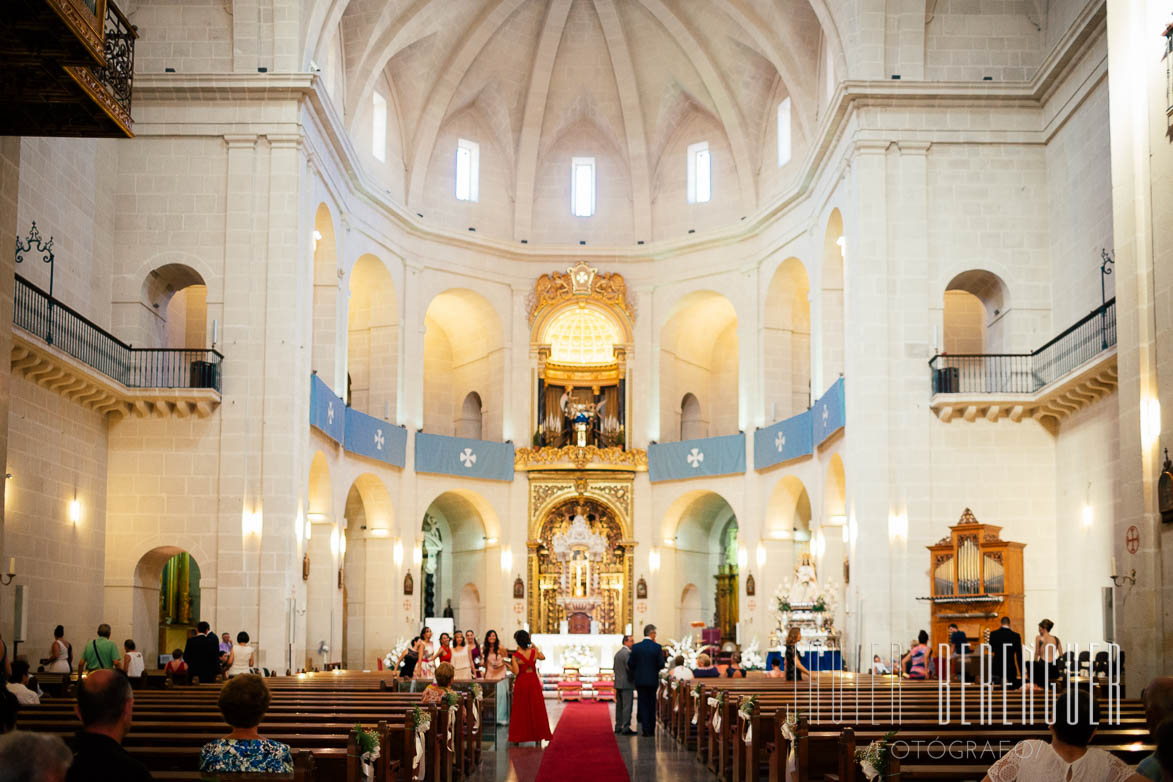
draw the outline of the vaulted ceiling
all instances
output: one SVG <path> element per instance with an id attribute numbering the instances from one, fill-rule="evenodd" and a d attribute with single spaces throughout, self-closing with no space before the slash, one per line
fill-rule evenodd
<path id="1" fill-rule="evenodd" d="M 824 31 L 809 0 L 316 0 L 310 19 L 307 54 L 324 63 L 328 47 L 340 43 L 346 83 L 344 109 L 350 124 L 383 76 L 389 84 L 403 145 L 406 203 L 422 202 L 429 161 L 443 126 L 455 116 L 469 111 L 489 130 L 512 177 L 509 188 L 517 204 L 532 204 L 540 163 L 566 133 L 586 126 L 627 165 L 636 234 L 646 235 L 658 166 L 682 125 L 699 117 L 724 131 L 741 207 L 752 209 L 760 200 L 758 173 L 764 164 L 766 131 L 779 95 L 791 96 L 795 133 L 807 134 L 814 125 Z M 527 236 L 533 210 L 517 208 L 513 234 Z"/>

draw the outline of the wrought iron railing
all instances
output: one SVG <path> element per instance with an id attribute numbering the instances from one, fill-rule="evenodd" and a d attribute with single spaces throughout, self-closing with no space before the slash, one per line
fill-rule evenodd
<path id="1" fill-rule="evenodd" d="M 937 354 L 929 361 L 933 394 L 1007 393 L 1026 394 L 1033 393 L 1095 357 L 1116 344 L 1116 313 L 1114 297 L 1035 351 L 1023 354 L 971 354 L 961 355 Z"/>
<path id="2" fill-rule="evenodd" d="M 135 40 L 137 36 L 136 29 L 112 0 L 106 6 L 104 49 L 106 63 L 104 67 L 95 67 L 94 72 L 99 81 L 118 105 L 124 109 L 127 115 L 131 116 L 131 106 Z"/>
<path id="3" fill-rule="evenodd" d="M 221 391 L 221 368 L 223 357 L 218 351 L 207 349 L 169 349 L 133 348 L 21 277 L 17 274 L 14 301 L 14 324 L 129 388 L 207 388 Z"/>

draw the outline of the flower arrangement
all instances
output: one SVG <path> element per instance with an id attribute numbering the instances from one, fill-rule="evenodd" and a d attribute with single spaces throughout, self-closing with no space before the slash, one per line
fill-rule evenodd
<path id="1" fill-rule="evenodd" d="M 742 699 L 738 705 L 738 710 L 741 715 L 747 719 L 752 717 L 754 707 L 758 699 L 758 695 L 754 694 Z"/>
<path id="2" fill-rule="evenodd" d="M 749 647 L 741 652 L 741 667 L 747 670 L 765 670 L 765 660 L 760 651 L 757 639 L 755 639 L 750 643 Z"/>
<path id="3" fill-rule="evenodd" d="M 691 638 L 685 638 L 680 640 L 669 639 L 666 649 L 669 660 L 674 660 L 676 656 L 683 656 L 685 666 L 689 668 L 697 668 L 696 659 L 701 650 L 697 645 L 695 640 Z"/>
<path id="4" fill-rule="evenodd" d="M 409 648 L 410 644 L 406 639 L 400 638 L 391 649 L 384 657 L 384 668 L 389 669 L 394 667 L 402 654 Z"/>
<path id="5" fill-rule="evenodd" d="M 431 727 L 431 713 L 417 706 L 412 709 L 412 721 L 413 729 L 417 732 L 425 732 Z"/>
<path id="6" fill-rule="evenodd" d="M 458 706 L 460 702 L 460 694 L 454 691 L 447 691 L 442 698 L 442 702 L 446 708 L 454 708 Z"/>
<path id="7" fill-rule="evenodd" d="M 796 730 L 799 717 L 797 712 L 788 711 L 786 718 L 781 727 L 781 731 L 784 737 L 788 741 L 793 741 L 797 734 Z"/>
<path id="8" fill-rule="evenodd" d="M 364 779 L 373 779 L 374 773 L 374 761 L 378 759 L 381 753 L 378 738 L 374 731 L 365 730 L 360 724 L 356 724 L 354 728 L 357 749 L 362 766 Z"/>
<path id="9" fill-rule="evenodd" d="M 855 754 L 855 760 L 860 763 L 864 774 L 870 782 L 878 777 L 882 779 L 887 776 L 890 753 L 889 746 L 897 731 L 893 730 L 887 733 L 881 738 L 871 742 L 867 747 L 856 749 Z"/>
<path id="10" fill-rule="evenodd" d="M 815 603 L 812 607 L 811 611 L 821 613 L 827 611 L 827 602 L 824 595 L 819 595 Z"/>
<path id="11" fill-rule="evenodd" d="M 481 683 L 474 682 L 471 687 L 470 690 L 474 699 L 478 701 L 483 700 L 483 689 Z"/>
<path id="12" fill-rule="evenodd" d="M 598 670 L 599 666 L 595 653 L 591 649 L 584 645 L 572 645 L 562 652 L 561 658 L 563 666 L 577 668 L 582 672 Z"/>

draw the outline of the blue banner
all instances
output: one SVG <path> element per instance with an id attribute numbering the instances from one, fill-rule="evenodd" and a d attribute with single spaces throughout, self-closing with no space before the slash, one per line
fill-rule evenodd
<path id="1" fill-rule="evenodd" d="M 745 442 L 744 432 L 733 435 L 698 439 L 662 444 L 651 443 L 648 448 L 649 480 L 654 482 L 741 473 L 746 471 Z"/>
<path id="2" fill-rule="evenodd" d="M 514 471 L 514 444 L 428 434 L 417 431 L 415 445 L 415 471 L 423 473 L 434 473 L 492 480 L 512 481 Z"/>
<path id="3" fill-rule="evenodd" d="M 811 409 L 755 431 L 754 436 L 754 466 L 757 471 L 813 453 L 813 427 Z"/>
<path id="4" fill-rule="evenodd" d="M 813 406 L 811 411 L 814 419 L 814 443 L 819 446 L 830 437 L 845 426 L 845 409 L 844 378 L 839 378 Z"/>
<path id="5" fill-rule="evenodd" d="M 394 425 L 347 407 L 345 418 L 345 449 L 349 452 L 377 460 L 401 468 L 405 466 L 407 431 L 405 427 Z"/>
<path id="6" fill-rule="evenodd" d="M 342 400 L 334 394 L 325 382 L 314 373 L 311 378 L 310 424 L 338 443 L 343 443 L 345 434 L 345 406 Z"/>

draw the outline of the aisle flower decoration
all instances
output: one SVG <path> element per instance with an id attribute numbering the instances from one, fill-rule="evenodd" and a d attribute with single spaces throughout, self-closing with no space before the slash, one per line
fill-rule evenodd
<path id="1" fill-rule="evenodd" d="M 795 745 L 794 741 L 797 735 L 797 724 L 799 717 L 798 712 L 793 712 L 788 710 L 786 718 L 781 727 L 781 733 L 788 743 L 786 773 L 785 779 L 789 782 L 797 778 L 797 758 Z"/>
<path id="2" fill-rule="evenodd" d="M 363 779 L 370 780 L 374 779 L 374 761 L 380 757 L 380 748 L 378 738 L 375 732 L 364 729 L 359 723 L 354 726 L 356 736 L 356 743 L 362 768 Z"/>
<path id="3" fill-rule="evenodd" d="M 483 700 L 483 689 L 480 683 L 474 682 L 470 690 L 472 698 L 473 731 L 479 730 L 480 724 L 480 705 Z"/>
<path id="4" fill-rule="evenodd" d="M 446 735 L 448 751 L 454 751 L 455 722 L 457 709 L 461 699 L 459 693 L 452 691 L 448 691 L 442 698 L 442 703 L 444 707 L 448 709 L 448 714 Z"/>
<path id="5" fill-rule="evenodd" d="M 431 713 L 417 706 L 412 709 L 412 720 L 415 748 L 413 762 L 413 777 L 416 781 L 425 779 L 426 771 L 425 737 L 431 726 Z"/>
<path id="6" fill-rule="evenodd" d="M 715 731 L 719 733 L 722 725 L 722 711 L 725 701 L 725 691 L 718 691 L 716 696 L 712 696 L 707 699 L 707 703 L 713 709 L 712 726 Z"/>
<path id="7" fill-rule="evenodd" d="M 855 754 L 855 760 L 860 763 L 863 773 L 869 781 L 879 778 L 884 779 L 887 775 L 888 766 L 890 755 L 890 743 L 897 731 L 893 730 L 887 733 L 881 738 L 871 742 L 867 747 L 856 749 Z"/>
<path id="8" fill-rule="evenodd" d="M 738 705 L 738 712 L 743 724 L 743 739 L 747 744 L 752 742 L 752 719 L 755 705 L 758 699 L 758 695 L 754 694 L 742 699 Z"/>
<path id="9" fill-rule="evenodd" d="M 699 700 L 703 691 L 703 685 L 698 683 L 691 688 L 691 698 L 698 703 L 694 705 L 694 713 L 691 722 L 694 725 L 698 724 L 699 709 Z"/>

